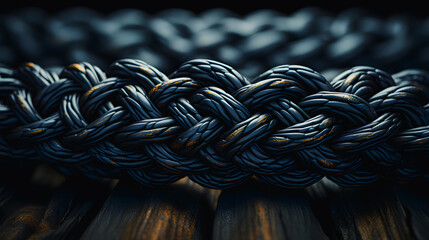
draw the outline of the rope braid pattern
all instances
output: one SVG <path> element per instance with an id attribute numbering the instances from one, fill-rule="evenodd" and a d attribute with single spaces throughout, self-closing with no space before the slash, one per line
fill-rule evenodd
<path id="1" fill-rule="evenodd" d="M 168 77 L 145 61 L 134 59 L 122 59 L 113 63 L 105 73 L 97 67 L 86 62 L 69 65 L 60 72 L 45 69 L 33 63 L 28 63 L 14 69 L 3 66 L 0 70 L 0 153 L 4 162 L 23 161 L 33 162 L 49 161 L 67 174 L 82 173 L 90 177 L 107 177 L 118 178 L 126 174 L 146 186 L 161 186 L 187 176 L 198 184 L 209 188 L 224 189 L 236 186 L 255 176 L 266 183 L 285 188 L 301 188 L 317 182 L 325 177 L 344 187 L 355 187 L 375 182 L 381 178 L 403 181 L 409 181 L 426 175 L 424 165 L 429 147 L 428 74 L 421 70 L 405 70 L 393 75 L 372 67 L 358 66 L 345 71 L 330 81 L 312 69 L 297 65 L 281 65 L 268 70 L 250 81 L 228 65 L 212 60 L 196 59 L 185 62 Z"/>
<path id="2" fill-rule="evenodd" d="M 113 61 L 126 58 L 141 59 L 163 72 L 172 72 L 187 60 L 198 58 L 207 58 L 231 65 L 242 74 L 252 78 L 271 67 L 287 63 L 299 64 L 320 70 L 365 65 L 376 67 L 392 73 L 407 68 L 425 68 L 429 63 L 429 17 L 404 12 L 385 16 L 360 8 L 345 9 L 337 13 L 314 7 L 308 7 L 288 13 L 266 9 L 259 9 L 247 14 L 238 14 L 226 9 L 211 9 L 203 12 L 195 13 L 185 9 L 170 9 L 151 14 L 138 9 L 119 9 L 108 14 L 82 7 L 50 13 L 36 8 L 26 8 L 19 11 L 0 14 L 0 62 L 13 66 L 30 61 L 43 66 L 66 66 L 71 63 L 87 61 L 105 70 Z"/>

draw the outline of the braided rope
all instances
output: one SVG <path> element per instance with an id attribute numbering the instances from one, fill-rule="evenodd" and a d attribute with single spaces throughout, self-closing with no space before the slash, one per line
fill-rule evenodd
<path id="1" fill-rule="evenodd" d="M 300 65 L 280 65 L 267 70 L 250 81 L 230 66 L 214 60 L 196 59 L 185 62 L 168 76 L 142 60 L 134 59 L 122 59 L 112 63 L 105 73 L 99 68 L 86 62 L 72 64 L 57 72 L 32 63 L 22 65 L 14 69 L 3 66 L 0 70 L 0 153 L 4 162 L 50 162 L 67 174 L 82 173 L 90 177 L 107 177 L 118 178 L 127 174 L 137 181 L 147 186 L 159 186 L 171 183 L 185 176 L 208 188 L 224 189 L 236 186 L 255 176 L 263 182 L 285 188 L 302 188 L 315 183 L 325 177 L 344 187 L 354 187 L 377 182 L 380 178 L 396 181 L 410 181 L 424 176 L 427 171 L 425 164 L 429 147 L 429 125 L 428 104 L 429 74 L 423 71 L 410 69 L 391 75 L 374 67 L 357 66 L 342 72 L 330 81 L 314 70 Z"/>
<path id="2" fill-rule="evenodd" d="M 10 65 L 17 65 L 26 61 L 36 62 L 44 66 L 65 66 L 71 63 L 86 61 L 105 69 L 114 61 L 125 58 L 145 59 L 145 61 L 163 72 L 172 72 L 185 61 L 196 58 L 208 58 L 231 65 L 243 75 L 252 77 L 269 68 L 286 63 L 300 64 L 319 70 L 360 65 L 368 65 L 391 72 L 412 67 L 425 69 L 429 62 L 429 17 L 404 12 L 385 16 L 360 8 L 347 9 L 334 13 L 321 8 L 309 7 L 289 13 L 264 9 L 240 15 L 227 9 L 212 9 L 202 12 L 196 13 L 183 9 L 170 9 L 151 14 L 138 9 L 122 9 L 106 14 L 85 8 L 72 8 L 53 13 L 45 12 L 41 9 L 27 8 L 17 11 L 0 14 L 0 62 Z"/>

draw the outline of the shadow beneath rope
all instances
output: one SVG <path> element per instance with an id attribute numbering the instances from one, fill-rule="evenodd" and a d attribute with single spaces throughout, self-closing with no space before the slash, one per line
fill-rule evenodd
<path id="1" fill-rule="evenodd" d="M 353 189 L 340 187 L 327 179 L 301 190 L 288 190 L 265 185 L 256 179 L 252 179 L 238 188 L 223 191 L 220 195 L 214 221 L 213 234 L 213 239 L 378 239 L 425 239 L 428 235 L 429 217 L 429 193 L 424 190 L 427 182 L 414 183 L 412 188 L 407 185 L 393 185 L 382 182 L 365 187 Z"/>
<path id="2" fill-rule="evenodd" d="M 222 191 L 219 199 L 214 222 L 213 233 L 213 239 L 328 239 L 312 211 L 308 197 L 304 190 L 290 190 L 277 188 L 260 182 L 254 177 L 244 184 L 236 188 Z"/>
<path id="3" fill-rule="evenodd" d="M 8 168 L 7 173 L 1 174 L 0 185 L 0 239 L 75 239 L 79 238 L 88 224 L 95 216 L 111 190 L 111 186 L 105 182 L 96 181 L 79 178 L 65 177 L 54 170 L 45 166 L 39 166 L 23 171 L 19 168 Z"/>
<path id="4" fill-rule="evenodd" d="M 407 223 L 415 238 L 418 239 L 427 239 L 429 235 L 429 191 L 426 189 L 429 184 L 429 180 L 425 178 L 425 180 L 417 183 L 405 184 L 399 184 L 394 187 L 394 191 L 402 205 L 407 217 Z"/>
<path id="5" fill-rule="evenodd" d="M 217 198 L 220 191 L 216 190 L 205 189 L 186 178 L 168 186 L 156 188 L 147 188 L 137 183 L 131 179 L 126 178 L 120 180 L 118 184 L 107 199 L 96 217 L 88 227 L 82 236 L 82 239 L 197 239 L 210 239 L 212 230 L 214 212 L 216 207 Z"/>
<path id="6" fill-rule="evenodd" d="M 319 220 L 325 232 L 329 235 L 331 239 L 426 239 L 424 238 L 417 238 L 412 226 L 409 221 L 410 217 L 406 205 L 411 203 L 409 199 L 407 200 L 398 194 L 399 189 L 405 187 L 405 185 L 399 185 L 385 182 L 381 182 L 364 187 L 356 188 L 343 188 L 326 179 L 306 189 L 315 215 Z M 414 184 L 422 186 L 423 182 Z"/>
<path id="7" fill-rule="evenodd" d="M 279 188 L 262 183 L 254 178 L 235 188 L 223 191 L 204 188 L 186 178 L 168 186 L 156 188 L 147 188 L 127 178 L 116 181 L 95 181 L 78 178 L 62 177 L 44 168 L 25 171 L 13 170 L 2 170 L 3 174 L 0 178 L 0 239 L 7 239 L 155 239 L 159 238 L 166 239 L 425 239 L 429 234 L 429 192 L 426 191 L 427 181 L 412 184 L 390 185 L 382 182 L 367 187 L 356 189 L 342 188 L 325 179 L 305 189 L 291 190 Z"/>

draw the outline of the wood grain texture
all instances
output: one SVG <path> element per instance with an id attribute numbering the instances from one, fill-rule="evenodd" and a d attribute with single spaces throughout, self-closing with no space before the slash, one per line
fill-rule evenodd
<path id="1" fill-rule="evenodd" d="M 328 180 L 324 180 L 319 183 L 311 187 L 309 191 L 313 191 L 312 198 L 313 206 L 319 219 L 324 223 L 324 229 L 329 229 L 329 234 L 332 239 L 382 240 L 391 240 L 395 239 L 399 240 L 414 239 L 413 235 L 407 224 L 407 215 L 391 185 L 379 184 L 358 189 L 347 189 L 338 187 Z"/>
<path id="2" fill-rule="evenodd" d="M 2 200 L 0 204 L 0 218 L 1 222 L 0 229 L 0 239 L 29 239 L 36 229 L 42 217 L 45 206 L 49 199 L 52 193 L 52 189 L 43 188 L 32 183 L 32 173 L 34 169 L 27 169 L 21 173 L 21 170 L 10 165 L 7 170 L 2 168 L 1 172 L 2 172 L 0 180 L 1 187 L 0 198 Z"/>
<path id="3" fill-rule="evenodd" d="M 328 239 L 313 213 L 305 192 L 303 190 L 289 191 L 270 187 L 252 179 L 246 184 L 235 189 L 222 192 L 218 202 L 213 230 L 213 239 L 219 240 L 230 239 Z"/>
<path id="4" fill-rule="evenodd" d="M 414 184 L 396 185 L 394 189 L 407 215 L 407 223 L 415 238 L 419 240 L 429 239 L 429 193 L 427 189 L 429 183 L 426 179 L 426 181 Z"/>
<path id="5" fill-rule="evenodd" d="M 369 187 L 358 189 L 343 189 L 324 179 L 319 183 L 302 190 L 285 190 L 266 185 L 254 179 L 241 186 L 225 191 L 206 189 L 185 178 L 169 186 L 156 189 L 145 188 L 129 178 L 118 181 L 105 180 L 95 181 L 87 179 L 65 177 L 48 168 L 41 167 L 22 172 L 18 169 L 0 169 L 0 231 L 0 239 L 20 239 L 25 240 L 48 239 L 193 239 L 282 239 L 293 239 L 304 240 L 322 239 L 343 240 L 347 239 L 366 240 L 377 240 L 381 239 L 406 240 L 411 239 L 420 240 L 429 239 L 429 194 L 426 189 L 427 181 L 416 184 L 400 185 L 387 185 L 382 183 Z"/>
<path id="6" fill-rule="evenodd" d="M 145 188 L 132 181 L 121 180 L 104 204 L 102 208 L 94 220 L 83 234 L 82 239 L 154 239 L 210 239 L 216 199 L 218 194 L 217 190 L 205 189 L 185 178 L 169 186 L 163 188 L 153 189 Z"/>
<path id="7" fill-rule="evenodd" d="M 86 179 L 65 178 L 57 173 L 52 172 L 52 169 L 36 169 L 32 175 L 23 180 L 5 184 L 8 185 L 0 195 L 4 196 L 8 193 L 8 197 L 0 197 L 6 199 L 0 207 L 3 218 L 0 227 L 0 239 L 78 239 L 104 201 L 111 189 L 110 185 L 106 182 L 93 181 Z"/>
<path id="8" fill-rule="evenodd" d="M 80 181 L 79 179 L 72 179 L 65 182 L 62 186 L 55 190 L 43 213 L 38 225 L 37 231 L 35 231 L 30 239 L 78 239 L 101 207 L 108 195 L 111 189 L 109 184 L 105 182 L 96 182 L 88 180 L 84 181 Z"/>

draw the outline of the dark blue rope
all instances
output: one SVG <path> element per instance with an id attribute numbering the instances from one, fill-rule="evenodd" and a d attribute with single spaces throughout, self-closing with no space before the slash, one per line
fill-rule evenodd
<path id="1" fill-rule="evenodd" d="M 127 174 L 146 186 L 159 186 L 173 182 L 185 176 L 206 187 L 221 189 L 235 187 L 254 175 L 265 183 L 287 188 L 300 188 L 308 186 L 325 177 L 344 187 L 362 186 L 384 179 L 395 181 L 409 181 L 421 178 L 428 172 L 426 160 L 429 149 L 428 74 L 421 70 L 406 70 L 392 75 L 372 67 L 357 66 L 340 73 L 331 82 L 313 69 L 297 65 L 282 65 L 272 68 L 249 80 L 231 67 L 213 60 L 197 59 L 185 62 L 168 76 L 144 61 L 133 59 L 122 59 L 113 63 L 105 73 L 97 67 L 86 62 L 69 65 L 58 74 L 30 62 L 14 69 L 2 67 L 0 77 L 0 151 L 3 161 L 49 162 L 68 174 L 82 174 L 92 177 L 107 177 L 118 178 Z"/>

